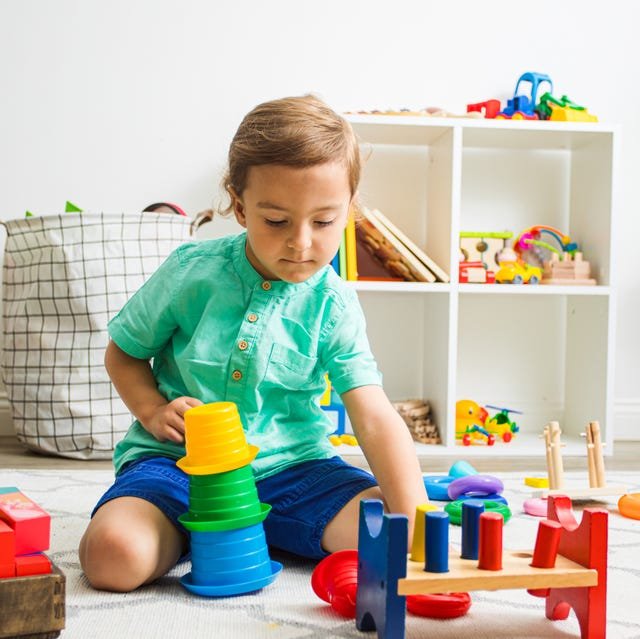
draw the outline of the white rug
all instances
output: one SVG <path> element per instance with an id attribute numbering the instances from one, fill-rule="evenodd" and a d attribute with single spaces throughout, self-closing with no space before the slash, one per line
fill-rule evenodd
<path id="1" fill-rule="evenodd" d="M 130 594 L 115 594 L 92 591 L 78 567 L 77 546 L 88 521 L 88 514 L 113 477 L 109 471 L 34 471 L 0 470 L 0 486 L 17 486 L 52 515 L 52 538 L 49 556 L 65 572 L 67 580 L 67 619 L 63 639 L 170 638 L 221 637 L 225 639 L 359 638 L 374 637 L 373 633 L 359 633 L 354 621 L 340 618 L 312 592 L 310 581 L 314 563 L 275 553 L 271 556 L 284 564 L 284 570 L 273 584 L 258 593 L 227 599 L 201 599 L 185 591 L 177 579 L 190 568 L 185 564 L 152 585 Z M 566 621 L 552 622 L 544 617 L 544 600 L 532 597 L 523 590 L 471 593 L 473 603 L 469 614 L 456 620 L 436 621 L 407 615 L 406 639 L 433 637 L 450 639 L 579 638 L 579 629 L 574 613 Z M 640 639 L 640 522 L 622 517 L 617 512 L 617 498 L 601 502 L 610 512 L 608 639 Z M 523 513 L 521 506 L 532 490 L 524 486 L 522 473 L 501 473 L 507 497 L 514 513 L 504 532 L 505 547 L 533 549 L 538 520 Z M 640 473 L 608 473 L 608 482 L 627 486 L 630 491 L 640 492 Z M 567 473 L 567 486 L 585 486 L 586 473 Z M 459 542 L 459 527 L 452 527 L 452 541 Z"/>

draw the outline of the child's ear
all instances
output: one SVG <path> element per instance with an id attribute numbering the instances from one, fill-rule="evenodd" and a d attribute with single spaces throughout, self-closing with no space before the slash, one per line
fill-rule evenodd
<path id="1" fill-rule="evenodd" d="M 245 208 L 243 202 L 233 188 L 229 186 L 228 191 L 231 198 L 233 212 L 238 223 L 242 226 L 246 228 L 246 223 Z"/>

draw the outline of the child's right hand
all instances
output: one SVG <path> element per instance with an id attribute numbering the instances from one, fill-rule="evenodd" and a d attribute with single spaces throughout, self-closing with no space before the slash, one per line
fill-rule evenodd
<path id="1" fill-rule="evenodd" d="M 184 434 L 185 430 L 184 413 L 189 409 L 203 404 L 203 402 L 196 398 L 186 396 L 182 396 L 166 404 L 164 404 L 156 408 L 149 418 L 143 425 L 147 431 L 151 433 L 158 441 L 171 441 L 179 444 L 184 443 Z"/>

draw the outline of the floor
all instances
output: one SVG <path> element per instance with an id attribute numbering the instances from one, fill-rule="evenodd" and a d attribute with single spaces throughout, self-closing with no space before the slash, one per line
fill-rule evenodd
<path id="1" fill-rule="evenodd" d="M 13 437 L 0 437 L 0 468 L 13 468 L 26 469 L 33 468 L 44 469 L 68 468 L 112 469 L 111 461 L 84 461 L 41 455 L 27 450 Z M 520 470 L 545 471 L 545 462 L 542 456 L 522 457 L 495 456 L 497 457 L 472 459 L 471 463 L 480 472 L 494 472 Z M 616 442 L 613 457 L 605 457 L 605 465 L 608 470 L 633 471 L 640 471 L 640 441 Z M 420 459 L 423 471 L 438 473 L 447 471 L 454 460 L 450 457 L 443 457 L 428 456 Z M 586 457 L 565 457 L 563 461 L 565 470 L 586 470 Z M 350 456 L 349 461 L 355 465 L 366 467 L 366 462 L 362 457 Z"/>

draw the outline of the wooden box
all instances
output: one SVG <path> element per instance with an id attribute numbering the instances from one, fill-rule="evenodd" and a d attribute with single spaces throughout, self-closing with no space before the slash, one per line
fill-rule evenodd
<path id="1" fill-rule="evenodd" d="M 65 576 L 54 564 L 51 574 L 12 578 L 0 579 L 0 639 L 18 638 L 23 639 L 51 639 L 58 636 L 65 625 Z"/>

